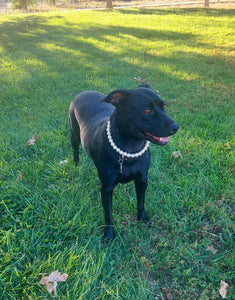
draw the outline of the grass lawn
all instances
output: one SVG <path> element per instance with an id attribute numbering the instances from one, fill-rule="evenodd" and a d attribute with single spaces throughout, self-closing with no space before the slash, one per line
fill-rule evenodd
<path id="1" fill-rule="evenodd" d="M 42 276 L 57 270 L 69 274 L 67 281 L 59 283 L 57 289 L 58 299 L 126 299 L 130 300 L 157 299 L 220 299 L 219 291 L 221 279 L 228 284 L 227 299 L 235 299 L 233 287 L 234 271 L 233 249 L 234 169 L 234 77 L 234 10 L 174 9 L 128 9 L 109 11 L 75 11 L 34 14 L 0 14 L 0 96 L 1 100 L 0 163 L 0 299 L 53 299 L 44 286 L 38 285 Z M 165 147 L 151 145 L 152 158 L 146 204 L 151 220 L 148 225 L 136 222 L 136 201 L 133 183 L 119 186 L 115 191 L 113 213 L 118 237 L 108 245 L 102 243 L 103 223 L 103 214 L 99 196 L 99 182 L 96 171 L 91 161 L 82 152 L 80 165 L 76 168 L 73 164 L 69 138 L 68 113 L 70 102 L 76 94 L 84 90 L 98 90 L 106 94 L 116 88 L 134 88 L 138 85 L 133 78 L 138 76 L 148 82 L 168 104 L 168 114 L 180 124 L 180 129 Z M 39 135 L 35 145 L 27 146 L 27 141 L 35 135 Z M 182 158 L 172 158 L 172 151 L 180 151 Z M 62 165 L 58 163 L 66 158 L 69 163 Z"/>

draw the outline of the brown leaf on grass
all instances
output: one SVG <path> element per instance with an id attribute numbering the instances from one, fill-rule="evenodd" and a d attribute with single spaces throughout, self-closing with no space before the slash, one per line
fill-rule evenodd
<path id="1" fill-rule="evenodd" d="M 53 272 L 48 276 L 43 277 L 40 281 L 39 284 L 43 285 L 47 285 L 47 291 L 50 293 L 54 292 L 54 295 L 57 296 L 56 292 L 57 282 L 63 282 L 67 280 L 68 274 L 65 273 L 61 274 L 58 270 Z"/>
<path id="2" fill-rule="evenodd" d="M 218 252 L 217 251 L 212 245 L 209 245 L 206 250 L 207 251 L 211 251 L 213 255 Z"/>
<path id="3" fill-rule="evenodd" d="M 24 173 L 20 172 L 17 178 L 18 180 L 22 180 L 23 176 L 23 174 Z"/>
<path id="4" fill-rule="evenodd" d="M 219 292 L 222 298 L 226 298 L 227 291 L 228 283 L 226 283 L 226 282 L 221 280 L 220 285 L 220 287 Z"/>
<path id="5" fill-rule="evenodd" d="M 134 81 L 135 79 L 138 83 L 142 83 L 147 81 L 147 79 L 143 79 L 139 77 L 134 77 Z"/>
<path id="6" fill-rule="evenodd" d="M 63 165 L 68 163 L 68 160 L 62 160 L 64 161 L 60 161 L 59 164 L 59 165 Z"/>
<path id="7" fill-rule="evenodd" d="M 181 155 L 180 151 L 176 151 L 172 152 L 172 155 L 170 155 L 174 158 L 182 158 L 182 153 Z"/>
<path id="8" fill-rule="evenodd" d="M 34 145 L 37 140 L 38 140 L 39 136 L 38 135 L 34 135 L 32 138 L 27 141 L 27 145 L 29 146 Z"/>
<path id="9" fill-rule="evenodd" d="M 163 298 L 167 300 L 171 300 L 171 296 L 170 292 L 171 288 L 161 288 L 162 294 L 163 294 Z"/>
<path id="10" fill-rule="evenodd" d="M 147 258 L 143 256 L 142 258 L 141 256 L 141 262 L 144 267 L 148 267 L 149 265 Z"/>
<path id="11" fill-rule="evenodd" d="M 229 142 L 228 142 L 224 144 L 224 148 L 225 150 L 229 150 L 231 147 Z"/>
<path id="12" fill-rule="evenodd" d="M 167 296 L 167 300 L 171 300 L 171 296 L 168 292 Z"/>

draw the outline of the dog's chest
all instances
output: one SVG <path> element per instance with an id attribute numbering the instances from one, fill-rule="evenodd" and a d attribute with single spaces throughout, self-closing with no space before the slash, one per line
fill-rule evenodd
<path id="1" fill-rule="evenodd" d="M 138 160 L 134 162 L 130 159 L 119 157 L 119 158 L 116 164 L 115 165 L 115 170 L 117 178 L 117 181 L 121 183 L 125 183 L 129 182 L 133 180 L 138 180 L 142 179 L 144 171 L 144 169 L 142 165 L 140 164 Z"/>

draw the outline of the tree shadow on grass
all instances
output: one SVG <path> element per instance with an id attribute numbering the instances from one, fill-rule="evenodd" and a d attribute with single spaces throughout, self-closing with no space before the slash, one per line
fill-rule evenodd
<path id="1" fill-rule="evenodd" d="M 2 47 L 12 63 L 22 60 L 26 62 L 24 66 L 27 71 L 32 73 L 36 71 L 43 74 L 36 66 L 29 71 L 30 65 L 27 64 L 27 57 L 33 57 L 44 65 L 46 70 L 45 75 L 50 71 L 56 72 L 58 77 L 64 77 L 65 83 L 67 78 L 63 75 L 68 75 L 71 81 L 69 74 L 74 73 L 80 78 L 86 74 L 91 75 L 94 71 L 94 75 L 105 74 L 106 68 L 109 77 L 112 72 L 118 74 L 124 70 L 132 69 L 133 70 L 142 66 L 127 62 L 139 57 L 140 62 L 148 50 L 143 41 L 170 43 L 179 47 L 202 47 L 209 50 L 212 46 L 200 41 L 201 36 L 190 33 L 181 33 L 176 31 L 151 29 L 147 29 L 138 27 L 108 26 L 95 26 L 87 24 L 81 26 L 71 22 L 60 16 L 59 17 L 63 24 L 54 25 L 48 24 L 48 18 L 41 16 L 28 16 L 14 21 L 2 23 L 0 27 L 2 34 Z M 155 60 L 154 70 L 159 60 L 165 59 L 157 54 L 151 58 Z M 191 53 L 189 58 L 193 61 L 195 58 Z M 107 44 L 107 48 L 101 45 L 99 44 Z M 139 44 L 139 50 L 134 46 Z M 169 62 L 169 56 L 164 58 Z M 218 50 L 222 47 L 215 46 Z M 184 56 L 189 55 L 184 52 Z M 116 36 L 117 40 L 113 40 Z M 200 76 L 204 76 L 201 72 Z"/>
<path id="2" fill-rule="evenodd" d="M 204 72 L 209 63 L 214 64 L 213 73 L 221 72 L 221 65 L 226 66 L 223 56 L 216 56 L 216 61 L 206 55 L 193 52 L 185 52 L 181 50 L 185 47 L 211 49 L 211 44 L 201 41 L 201 34 L 183 33 L 176 31 L 109 25 L 97 25 L 71 22 L 68 18 L 61 16 L 54 17 L 56 25 L 46 16 L 28 16 L 21 18 L 16 18 L 9 22 L 5 22 L 0 25 L 1 37 L 1 46 L 4 52 L 2 57 L 6 56 L 7 58 L 0 71 L 3 79 L 2 90 L 2 98 L 8 106 L 8 115 L 22 119 L 22 108 L 28 103 L 35 111 L 39 106 L 44 119 L 46 110 L 48 119 L 55 115 L 55 111 L 60 114 L 64 107 L 68 107 L 74 95 L 84 90 L 96 89 L 102 92 L 106 93 L 115 88 L 133 88 L 137 85 L 132 78 L 140 75 L 158 83 L 158 88 L 163 88 L 167 96 L 174 99 L 188 88 L 190 94 L 194 89 L 197 93 L 200 86 L 196 79 L 207 80 L 208 72 Z M 174 49 L 169 52 L 159 52 L 158 43 L 173 45 Z M 230 78 L 231 70 L 223 73 L 223 78 Z M 11 67 L 17 71 L 8 74 Z M 222 46 L 215 46 L 216 50 L 221 50 Z"/>
<path id="3" fill-rule="evenodd" d="M 100 80 L 98 85 L 94 85 L 94 80 L 89 80 L 94 76 L 102 78 L 102 88 L 108 88 L 110 85 L 110 76 L 113 76 L 115 86 L 121 73 L 137 75 L 135 69 L 143 67 L 132 62 L 136 58 L 140 59 L 143 54 L 142 50 L 134 49 L 135 43 L 141 45 L 142 41 L 147 40 L 156 41 L 171 41 L 174 43 L 181 43 L 182 39 L 186 43 L 193 44 L 196 37 L 191 34 L 183 34 L 176 32 L 154 30 L 139 28 L 130 28 L 118 26 L 91 26 L 87 24 L 80 25 L 69 22 L 63 17 L 60 18 L 63 24 L 54 25 L 48 24 L 48 18 L 40 16 L 29 16 L 0 24 L 2 47 L 4 50 L 5 54 L 12 65 L 20 65 L 25 71 L 21 78 L 17 78 L 18 83 L 25 80 L 31 81 L 27 89 L 36 88 L 32 81 L 36 74 L 41 79 L 36 83 L 40 85 L 40 80 L 50 82 L 57 81 L 58 87 L 58 79 L 63 80 L 65 89 L 71 89 L 71 83 L 75 84 L 78 80 L 81 87 L 86 88 L 100 88 Z M 113 41 L 116 36 L 117 40 Z M 35 60 L 34 64 L 31 60 Z"/>
<path id="4" fill-rule="evenodd" d="M 120 9 L 119 12 L 123 14 L 128 14 L 149 15 L 169 15 L 190 16 L 197 16 L 197 15 L 201 17 L 204 16 L 222 17 L 223 16 L 234 16 L 235 10 L 235 9 L 215 9 L 195 8 L 173 8 L 175 9 L 169 8 L 150 8 L 152 9 L 146 8 L 138 8 L 136 9 Z"/>

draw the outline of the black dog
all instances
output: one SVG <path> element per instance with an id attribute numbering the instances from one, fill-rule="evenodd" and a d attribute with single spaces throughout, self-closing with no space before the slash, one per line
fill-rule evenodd
<path id="1" fill-rule="evenodd" d="M 73 153 L 75 164 L 79 162 L 79 146 L 81 142 L 86 153 L 92 158 L 97 169 L 101 183 L 101 197 L 104 213 L 105 222 L 104 239 L 108 240 L 114 237 L 112 214 L 112 195 L 114 187 L 119 183 L 126 183 L 134 179 L 137 199 L 138 220 L 148 221 L 148 217 L 144 209 L 145 193 L 147 185 L 147 179 L 150 160 L 149 141 L 159 145 L 167 145 L 169 137 L 177 132 L 178 126 L 172 119 L 168 117 L 165 111 L 165 104 L 161 98 L 155 92 L 150 89 L 148 85 L 144 85 L 132 90 L 119 89 L 112 92 L 107 96 L 95 91 L 87 91 L 77 95 L 70 105 L 70 110 L 69 117 L 71 132 L 71 142 L 73 149 Z"/>

